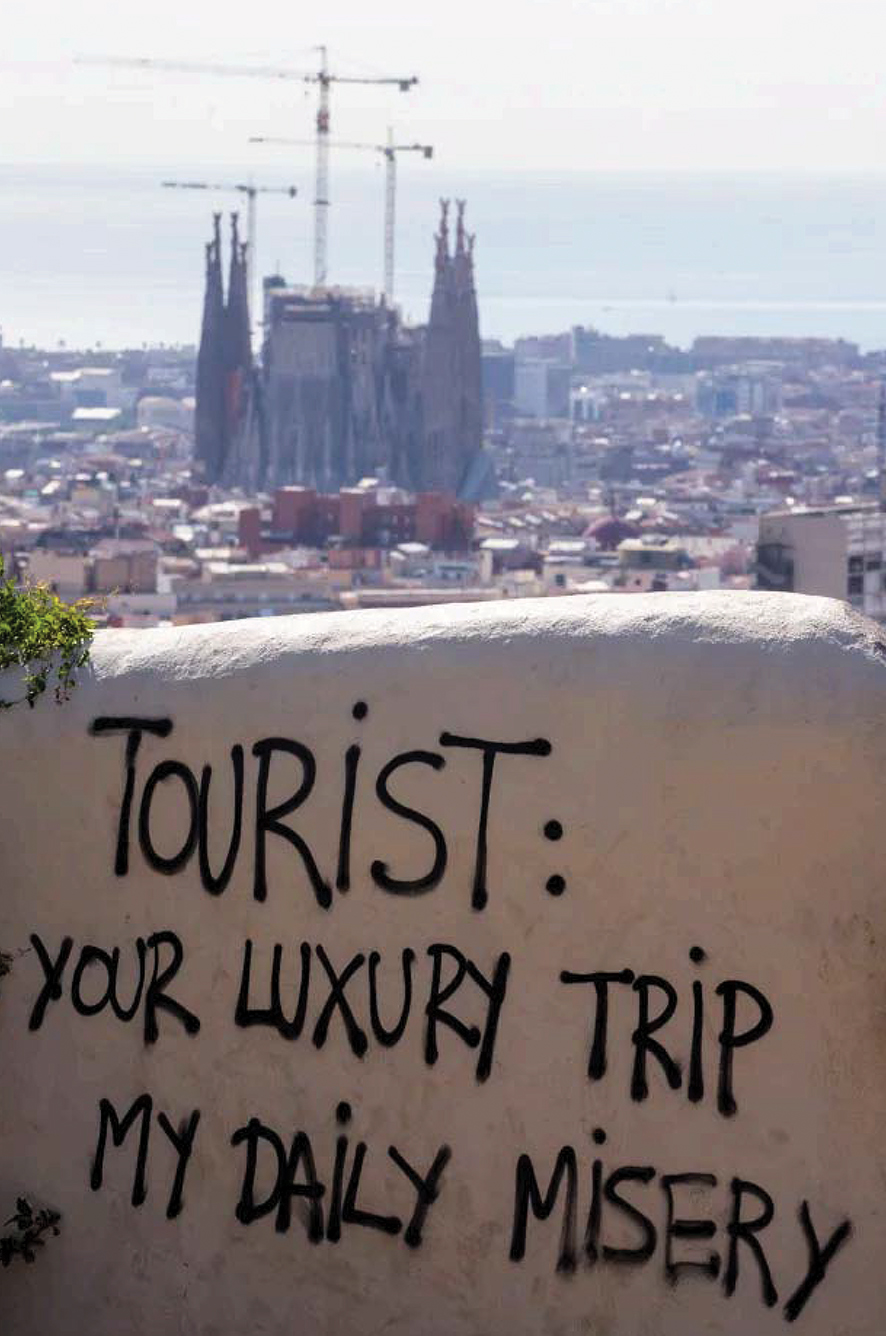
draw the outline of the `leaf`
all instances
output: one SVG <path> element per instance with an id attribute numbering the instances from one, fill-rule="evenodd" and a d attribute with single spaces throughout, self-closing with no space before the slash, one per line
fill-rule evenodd
<path id="1" fill-rule="evenodd" d="M 66 605 L 45 586 L 33 585 L 18 589 L 13 580 L 5 578 L 3 562 L 0 556 L 0 670 L 17 667 L 23 669 L 24 695 L 17 700 L 0 700 L 0 711 L 25 702 L 32 708 L 52 683 L 55 699 L 60 704 L 67 700 L 74 685 L 76 671 L 88 662 L 94 626 L 87 613 L 93 604 L 88 600 L 79 600 L 75 605 Z"/>
<path id="2" fill-rule="evenodd" d="M 28 1265 L 36 1260 L 36 1250 L 45 1247 L 45 1239 L 41 1236 L 51 1230 L 53 1236 L 58 1236 L 61 1217 L 58 1212 L 43 1208 L 35 1214 L 30 1202 L 25 1198 L 18 1198 L 16 1204 L 16 1214 L 7 1221 L 5 1225 L 14 1224 L 18 1233 L 0 1237 L 0 1264 L 6 1268 L 15 1256 L 21 1256 Z"/>

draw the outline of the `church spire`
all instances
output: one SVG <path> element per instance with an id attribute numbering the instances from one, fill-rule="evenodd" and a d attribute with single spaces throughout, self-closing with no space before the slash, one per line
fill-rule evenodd
<path id="1" fill-rule="evenodd" d="M 466 250 L 466 235 L 464 223 L 464 216 L 466 204 L 466 200 L 462 199 L 456 199 L 457 214 L 456 237 L 456 256 L 461 256 L 465 254 Z"/>
<path id="2" fill-rule="evenodd" d="M 456 242 L 453 264 L 453 281 L 456 297 L 461 298 L 471 293 L 473 286 L 472 242 L 466 232 L 464 219 L 466 204 L 465 199 L 458 199 L 456 203 L 457 209 Z"/>
<path id="3" fill-rule="evenodd" d="M 205 246 L 205 292 L 196 375 L 195 454 L 209 483 L 216 481 L 220 474 L 224 457 L 224 416 L 223 395 L 225 324 L 224 297 L 221 265 L 220 232 L 221 215 L 216 213 L 213 217 L 213 239 Z"/>
<path id="4" fill-rule="evenodd" d="M 230 216 L 231 230 L 231 252 L 226 314 L 228 353 L 227 362 L 229 368 L 242 372 L 252 364 L 251 341 L 246 270 L 246 255 L 247 245 L 239 240 L 239 215 L 234 211 Z"/>
<path id="5" fill-rule="evenodd" d="M 441 200 L 441 217 L 436 239 L 436 267 L 430 314 L 424 340 L 422 382 L 424 425 L 419 487 L 457 492 L 482 445 L 482 407 L 480 342 L 473 278 L 473 240 L 464 229 L 465 200 L 456 200 L 455 244 L 454 253 L 449 252 L 449 200 Z"/>
<path id="6" fill-rule="evenodd" d="M 230 214 L 231 239 L 230 244 L 230 259 L 228 293 L 228 299 L 229 305 L 239 276 L 240 256 L 240 246 L 238 228 L 239 219 L 237 211 Z"/>
<path id="7" fill-rule="evenodd" d="M 436 328 L 441 328 L 447 324 L 451 317 L 451 309 L 453 285 L 452 260 L 449 250 L 449 236 L 448 215 L 451 201 L 440 198 L 440 226 L 435 236 L 435 266 L 429 325 Z"/>
<path id="8" fill-rule="evenodd" d="M 458 211 L 456 254 L 453 262 L 455 291 L 455 351 L 457 372 L 456 399 L 458 449 L 456 478 L 459 491 L 465 484 L 470 470 L 482 447 L 483 413 L 480 336 L 473 263 L 474 237 L 467 234 L 464 222 L 465 200 L 458 200 Z"/>
<path id="9" fill-rule="evenodd" d="M 440 203 L 441 212 L 439 229 L 435 236 L 436 244 L 436 269 L 438 274 L 443 272 L 449 260 L 449 239 L 448 216 L 450 205 L 450 200 L 441 198 Z"/>
<path id="10" fill-rule="evenodd" d="M 254 404 L 255 392 L 248 299 L 246 255 L 247 246 L 239 239 L 239 219 L 236 212 L 231 214 L 230 271 L 225 319 L 225 396 L 226 452 L 223 480 L 228 485 L 257 485 L 258 464 Z"/>

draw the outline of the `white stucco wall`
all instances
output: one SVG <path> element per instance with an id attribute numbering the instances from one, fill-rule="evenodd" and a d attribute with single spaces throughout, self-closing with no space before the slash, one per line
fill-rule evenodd
<path id="1" fill-rule="evenodd" d="M 824 599 L 718 594 L 572 599 L 387 613 L 338 614 L 167 631 L 102 633 L 71 703 L 0 715 L 0 948 L 14 957 L 0 988 L 0 1214 L 22 1194 L 63 1212 L 63 1227 L 34 1264 L 0 1272 L 2 1336 L 119 1336 L 130 1333 L 512 1336 L 768 1336 L 791 1325 L 811 1336 L 879 1336 L 883 1326 L 886 1181 L 886 661 L 874 627 Z M 188 853 L 189 792 L 211 765 L 207 828 L 211 874 L 218 875 L 230 844 L 234 803 L 232 747 L 243 747 L 242 833 L 227 888 L 211 895 L 201 880 L 199 843 Z M 306 840 L 325 888 L 312 887 L 301 851 L 275 828 L 266 833 L 266 886 L 256 879 L 260 757 L 270 769 L 265 813 L 294 795 L 313 759 L 317 777 L 297 810 L 274 819 Z M 490 786 L 484 906 L 474 905 L 484 752 L 453 739 L 545 743 L 533 755 L 496 754 Z M 267 1018 L 273 945 L 280 944 L 282 1013 L 296 1021 L 300 959 L 311 962 L 301 1035 L 284 1035 Z M 142 951 L 147 980 L 130 1021 L 103 1005 L 109 964 L 83 947 L 120 952 L 118 1010 L 133 1002 Z M 356 768 L 347 891 L 336 888 L 348 754 Z M 144 1095 L 123 1144 L 99 1154 L 101 1100 L 121 1118 Z M 564 1175 L 547 1221 L 519 1196 L 533 1172 L 543 1199 L 559 1154 Z M 131 719 L 152 721 L 134 756 L 129 832 L 121 831 L 128 743 Z M 601 982 L 564 982 L 562 974 L 630 973 L 607 986 L 606 1063 L 602 1064 Z M 445 841 L 446 865 L 436 883 L 403 895 L 377 882 L 424 878 Z M 437 1193 L 414 1220 L 418 1193 L 404 1163 L 425 1177 L 437 1157 Z M 343 991 L 352 1013 L 350 1037 L 324 962 L 337 975 L 353 967 Z M 400 1038 L 385 1046 L 402 1008 L 405 951 L 413 995 Z M 172 1143 L 199 1110 L 191 1156 L 184 1164 Z M 674 1015 L 642 1043 L 643 998 L 652 1024 L 670 996 Z M 423 826 L 379 799 L 378 778 L 396 802 L 422 814 Z M 250 1219 L 250 1139 L 256 1148 L 252 1204 L 273 1208 Z M 42 989 L 62 951 L 59 998 Z M 137 1148 L 145 1127 L 144 1198 L 138 1189 Z M 360 1210 L 389 1217 L 388 1232 L 367 1226 Z M 242 989 L 245 942 L 252 942 L 250 989 Z M 154 860 L 184 855 L 172 872 L 148 866 Z M 460 958 L 467 973 L 444 998 Z M 163 984 L 178 939 L 183 958 Z M 574 1165 L 574 1228 L 566 1201 Z"/>

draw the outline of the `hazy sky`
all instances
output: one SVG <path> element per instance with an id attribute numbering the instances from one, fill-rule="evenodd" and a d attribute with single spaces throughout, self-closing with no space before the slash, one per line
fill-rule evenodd
<path id="1" fill-rule="evenodd" d="M 57 161 L 208 165 L 251 161 L 245 138 L 254 132 L 311 135 L 315 93 L 297 84 L 73 67 L 75 54 L 107 54 L 312 67 L 312 43 L 327 43 L 333 68 L 350 74 L 418 73 L 422 86 L 407 96 L 380 89 L 342 88 L 333 93 L 333 135 L 376 138 L 392 118 L 402 134 L 434 142 L 441 167 L 553 170 L 616 168 L 838 169 L 880 171 L 886 163 L 886 9 L 876 0 L 512 0 L 450 0 L 432 5 L 411 0 L 329 0 L 315 7 L 272 0 L 2 0 L 0 64 L 0 162 Z"/>

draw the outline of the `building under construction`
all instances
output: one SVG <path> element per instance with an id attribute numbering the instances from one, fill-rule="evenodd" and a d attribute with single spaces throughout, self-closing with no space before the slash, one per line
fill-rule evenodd
<path id="1" fill-rule="evenodd" d="M 223 294 L 219 221 L 207 252 L 206 293 L 197 380 L 196 455 L 208 481 L 251 491 L 298 482 L 331 493 L 368 475 L 378 475 L 412 490 L 459 492 L 470 489 L 482 452 L 481 362 L 472 239 L 464 229 L 464 201 L 458 201 L 454 246 L 449 243 L 448 202 L 443 200 L 435 253 L 434 283 L 428 325 L 418 328 L 404 327 L 397 310 L 369 294 L 338 288 L 288 288 L 280 278 L 265 281 L 265 332 L 261 370 L 254 368 L 250 347 L 245 255 L 234 225 L 227 302 Z"/>
<path id="2" fill-rule="evenodd" d="M 466 234 L 464 226 L 464 201 L 457 201 L 457 219 L 454 255 L 450 251 L 448 223 L 448 201 L 441 201 L 441 223 L 436 238 L 435 273 L 429 320 L 424 336 L 421 364 L 422 444 L 417 472 L 417 483 L 425 489 L 458 492 L 466 485 L 481 447 L 483 418 L 481 374 L 481 351 L 473 262 L 474 237 Z"/>

